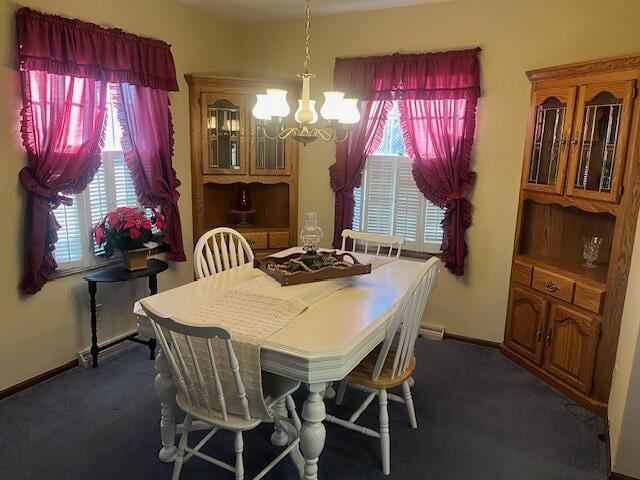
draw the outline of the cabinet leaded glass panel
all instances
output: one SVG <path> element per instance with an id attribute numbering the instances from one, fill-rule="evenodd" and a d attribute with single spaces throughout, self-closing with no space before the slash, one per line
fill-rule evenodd
<path id="1" fill-rule="evenodd" d="M 539 185 L 556 185 L 560 158 L 563 141 L 562 135 L 566 111 L 566 104 L 554 97 L 548 99 L 536 108 L 534 134 L 528 179 L 528 183 Z"/>
<path id="2" fill-rule="evenodd" d="M 261 120 L 257 120 L 256 136 L 255 141 L 255 169 L 257 174 L 265 170 L 280 170 L 285 171 L 286 167 L 285 161 L 286 147 L 285 141 L 277 137 L 273 138 L 269 138 L 266 133 L 264 128 L 265 122 Z"/>
<path id="3" fill-rule="evenodd" d="M 240 169 L 240 144 L 241 136 L 240 107 L 227 100 L 223 99 L 215 102 L 207 106 L 207 131 L 208 153 L 208 168 L 229 169 Z"/>
<path id="4" fill-rule="evenodd" d="M 612 187 L 612 176 L 615 166 L 615 159 L 623 100 L 616 97 L 608 92 L 602 92 L 584 105 L 584 124 L 580 135 L 578 168 L 575 179 L 575 188 L 598 192 L 610 192 Z"/>

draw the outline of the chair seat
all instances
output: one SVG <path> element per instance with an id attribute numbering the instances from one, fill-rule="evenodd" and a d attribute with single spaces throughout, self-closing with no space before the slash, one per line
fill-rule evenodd
<path id="1" fill-rule="evenodd" d="M 229 413 L 227 420 L 222 419 L 222 414 L 218 411 L 214 409 L 214 416 L 210 415 L 204 406 L 194 409 L 182 394 L 178 393 L 176 396 L 176 401 L 179 407 L 184 411 L 212 425 L 234 430 L 239 431 L 249 430 L 254 428 L 261 423 L 262 419 L 251 418 L 248 420 L 239 415 Z M 300 382 L 266 372 L 262 372 L 263 391 L 265 398 L 265 403 L 270 410 L 274 404 L 295 392 L 300 387 Z M 214 406 L 217 400 L 213 400 Z"/>
<path id="2" fill-rule="evenodd" d="M 352 370 L 345 379 L 348 383 L 355 384 L 378 390 L 392 388 L 403 384 L 406 380 L 412 376 L 415 370 L 416 362 L 415 356 L 412 355 L 408 365 L 406 369 L 392 377 L 393 367 L 393 363 L 395 356 L 393 349 L 387 356 L 385 363 L 377 380 L 372 379 L 373 372 L 380 353 L 381 347 L 377 347 L 362 360 L 359 365 Z"/>

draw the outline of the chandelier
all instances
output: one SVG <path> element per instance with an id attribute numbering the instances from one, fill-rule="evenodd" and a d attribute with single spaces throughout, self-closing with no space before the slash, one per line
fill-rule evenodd
<path id="1" fill-rule="evenodd" d="M 316 108 L 316 100 L 310 99 L 310 80 L 316 76 L 309 72 L 310 58 L 310 0 L 306 0 L 305 50 L 304 73 L 298 75 L 302 80 L 302 98 L 298 100 L 298 108 L 294 115 L 296 126 L 286 128 L 284 119 L 290 115 L 290 108 L 287 98 L 287 91 L 282 89 L 267 89 L 265 94 L 257 94 L 257 100 L 252 112 L 255 118 L 263 122 L 258 128 L 262 129 L 265 136 L 272 140 L 292 137 L 297 141 L 306 145 L 318 139 L 341 142 L 346 140 L 350 127 L 360 120 L 360 115 L 357 98 L 345 98 L 345 92 L 331 91 L 324 92 L 324 102 L 320 111 L 320 116 L 328 122 L 325 128 L 314 127 L 319 118 Z"/>

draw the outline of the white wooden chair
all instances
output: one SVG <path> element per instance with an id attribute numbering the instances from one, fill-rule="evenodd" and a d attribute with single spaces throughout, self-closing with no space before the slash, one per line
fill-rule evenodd
<path id="1" fill-rule="evenodd" d="M 418 428 L 409 380 L 415 369 L 416 361 L 413 353 L 426 303 L 439 271 L 439 259 L 434 257 L 427 261 L 400 304 L 388 328 L 384 342 L 366 357 L 361 362 L 342 382 L 336 400 L 337 405 L 342 402 L 347 385 L 363 390 L 370 394 L 348 420 L 328 415 L 326 419 L 331 422 L 366 435 L 380 439 L 382 463 L 382 470 L 385 475 L 390 475 L 390 438 L 387 405 L 389 399 L 405 404 L 412 428 Z M 357 420 L 377 395 L 378 395 L 380 432 L 357 424 Z M 403 397 L 388 392 L 386 389 L 401 386 Z"/>
<path id="2" fill-rule="evenodd" d="M 202 235 L 195 246 L 194 255 L 194 266 L 196 278 L 200 279 L 228 269 L 237 267 L 253 261 L 254 255 L 248 242 L 240 233 L 233 229 L 226 227 L 219 227 L 209 231 Z"/>
<path id="3" fill-rule="evenodd" d="M 344 252 L 347 248 L 347 242 L 350 238 L 352 242 L 351 252 L 356 252 L 356 249 L 360 250 L 367 254 L 373 254 L 377 255 L 384 254 L 389 257 L 395 256 L 397 258 L 399 257 L 404 243 L 404 238 L 401 236 L 390 236 L 373 233 L 355 231 L 348 229 L 342 230 L 342 246 L 341 248 Z"/>
<path id="4" fill-rule="evenodd" d="M 240 366 L 232 345 L 230 333 L 223 328 L 214 326 L 194 326 L 177 323 L 170 318 L 160 316 L 145 306 L 143 301 L 141 305 L 145 312 L 168 360 L 177 390 L 176 403 L 186 414 L 174 466 L 172 480 L 178 480 L 184 462 L 195 456 L 234 473 L 236 480 L 244 479 L 243 453 L 244 447 L 243 432 L 257 427 L 263 420 L 252 417 L 246 392 L 240 372 Z M 300 387 L 298 382 L 270 374 L 263 378 L 265 401 L 271 412 L 278 411 L 272 408 L 277 402 L 285 402 L 290 418 L 273 413 L 272 420 L 286 432 L 288 437 L 287 447 L 253 479 L 262 479 L 278 462 L 290 454 L 296 459 L 299 470 L 301 458 L 298 450 L 300 422 L 291 394 Z M 229 430 L 235 432 L 234 448 L 235 452 L 235 465 L 230 465 L 199 451 L 219 430 Z M 221 373 L 226 363 L 214 354 L 214 341 L 222 341 L 233 379 L 233 385 L 224 390 Z M 189 432 L 203 428 L 211 430 L 194 448 L 188 446 Z"/>

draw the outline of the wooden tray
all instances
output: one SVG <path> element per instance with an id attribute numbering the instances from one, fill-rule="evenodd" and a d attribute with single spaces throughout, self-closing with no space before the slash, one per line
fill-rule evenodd
<path id="1" fill-rule="evenodd" d="M 351 254 L 346 252 L 339 254 L 334 251 L 321 251 L 318 253 L 327 254 L 332 254 L 339 260 L 352 261 L 353 263 L 348 266 L 327 266 L 311 272 L 306 271 L 288 272 L 277 269 L 275 266 L 283 264 L 293 259 L 299 258 L 304 254 L 296 253 L 283 257 L 267 257 L 261 260 L 254 258 L 254 267 L 259 269 L 278 281 L 283 286 L 287 286 L 308 283 L 325 280 L 359 275 L 371 273 L 371 264 L 362 264 Z"/>

